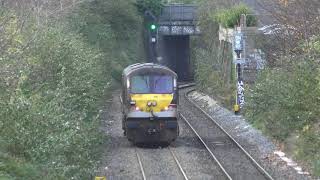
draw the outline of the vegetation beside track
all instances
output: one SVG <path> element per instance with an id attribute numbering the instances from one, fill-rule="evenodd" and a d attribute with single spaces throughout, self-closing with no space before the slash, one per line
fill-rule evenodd
<path id="1" fill-rule="evenodd" d="M 200 38 L 197 37 L 192 43 L 192 56 L 195 66 L 196 81 L 199 89 L 219 99 L 222 104 L 230 109 L 233 105 L 235 101 L 236 82 L 235 77 L 235 69 L 232 60 L 232 46 L 228 43 L 219 41 L 219 23 L 225 24 L 227 26 L 236 25 L 238 22 L 237 17 L 240 17 L 242 12 L 250 12 L 249 8 L 244 5 L 234 6 L 229 10 L 220 10 L 228 6 L 229 1 L 223 2 L 227 4 L 221 4 L 221 2 L 216 1 L 212 2 L 206 1 L 200 2 L 200 23 L 202 34 Z M 233 17 L 228 18 L 230 13 Z M 247 21 L 253 23 L 253 21 Z"/>
<path id="2" fill-rule="evenodd" d="M 288 151 L 298 159 L 303 161 L 310 166 L 313 171 L 314 175 L 320 176 L 320 121 L 319 119 L 320 113 L 319 109 L 320 103 L 319 99 L 320 95 L 320 84 L 318 59 L 307 53 L 302 56 L 288 59 L 283 57 L 282 61 L 288 65 L 284 67 L 270 67 L 260 72 L 259 77 L 255 85 L 247 93 L 246 97 L 247 101 L 246 103 L 245 114 L 248 120 L 255 126 L 278 141 L 280 143 L 285 145 L 284 150 Z M 314 45 L 320 44 L 317 40 Z M 317 50 L 318 56 L 320 55 L 320 51 Z"/>
<path id="3" fill-rule="evenodd" d="M 272 18 L 276 19 L 282 24 L 292 29 L 292 31 L 289 30 L 281 31 L 273 36 L 263 37 L 261 49 L 266 53 L 267 59 L 267 68 L 260 73 L 257 81 L 253 87 L 246 91 L 246 104 L 245 114 L 248 120 L 264 132 L 278 141 L 282 148 L 297 160 L 307 166 L 314 176 L 320 177 L 320 112 L 319 108 L 320 86 L 319 65 L 320 51 L 319 46 L 320 42 L 320 38 L 318 33 L 320 24 L 318 10 L 314 7 L 319 7 L 320 2 L 316 0 L 311 0 L 306 4 L 301 4 L 299 0 L 293 0 L 290 4 L 284 5 L 271 4 L 265 7 L 273 14 Z M 289 13 L 299 9 L 307 9 L 309 10 L 298 14 L 300 15 Z"/>
<path id="4" fill-rule="evenodd" d="M 99 129 L 101 122 L 100 112 L 111 90 L 114 79 L 118 79 L 123 67 L 127 65 L 141 60 L 143 52 L 140 30 L 142 21 L 133 2 L 128 0 L 112 1 L 97 0 L 92 2 L 83 2 L 67 12 L 58 12 L 49 18 L 33 16 L 33 8 L 20 9 L 9 5 L 0 9 L 1 32 L 0 79 L 0 179 L 91 179 L 98 164 L 102 150 L 101 145 L 106 139 Z"/>
<path id="5" fill-rule="evenodd" d="M 240 4 L 227 9 L 223 9 L 214 14 L 214 18 L 216 21 L 218 23 L 224 27 L 225 28 L 232 28 L 232 29 L 236 26 L 240 24 L 240 18 L 242 14 L 246 14 L 247 15 L 246 20 L 247 18 L 246 23 L 248 27 L 256 26 L 257 24 L 257 20 L 255 16 L 251 15 L 252 13 L 249 7 L 244 4 Z"/>
<path id="6" fill-rule="evenodd" d="M 319 22 L 315 14 L 311 12 L 318 2 L 313 1 L 305 5 L 310 11 L 300 17 L 299 22 L 296 22 L 297 18 L 294 14 L 289 14 L 290 10 L 299 8 L 299 1 L 293 1 L 291 5 L 286 7 L 281 6 L 275 7 L 276 5 L 269 7 L 271 12 L 275 13 L 273 17 L 289 27 L 294 27 L 296 33 L 292 34 L 278 34 L 274 40 L 269 37 L 259 42 L 262 50 L 267 54 L 268 62 L 265 70 L 261 71 L 255 84 L 245 89 L 246 101 L 245 116 L 252 124 L 277 141 L 281 144 L 283 149 L 307 166 L 312 170 L 314 175 L 320 176 L 320 142 L 319 99 L 320 95 L 319 60 L 320 55 L 319 40 L 319 35 L 313 33 L 318 32 Z M 202 37 L 198 40 L 193 40 L 193 59 L 196 65 L 196 79 L 199 89 L 216 98 L 227 107 L 231 107 L 234 102 L 235 86 L 236 82 L 232 75 L 234 72 L 232 65 L 231 46 L 223 43 L 218 42 L 218 22 L 225 27 L 232 27 L 239 22 L 238 17 L 234 12 L 242 12 L 247 7 L 241 7 L 237 11 L 232 8 L 220 11 L 215 11 L 215 9 L 223 9 L 226 7 L 232 7 L 232 1 L 226 1 L 224 5 L 216 1 L 203 1 L 198 4 L 200 4 L 200 22 L 202 33 Z M 253 25 L 257 20 L 252 20 Z M 310 22 L 311 25 L 305 25 Z M 251 21 L 246 23 L 250 25 Z M 307 23 L 304 19 L 308 19 Z M 291 24 L 295 22 L 299 24 Z"/>
<path id="7" fill-rule="evenodd" d="M 164 5 L 163 1 L 155 0 L 137 0 L 136 5 L 138 9 L 138 10 L 143 16 L 146 11 L 151 11 L 155 16 L 159 16 Z"/>

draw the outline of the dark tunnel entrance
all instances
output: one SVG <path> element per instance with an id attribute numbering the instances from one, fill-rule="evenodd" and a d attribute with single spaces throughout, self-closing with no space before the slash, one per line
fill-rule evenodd
<path id="1" fill-rule="evenodd" d="M 193 79 L 193 74 L 191 66 L 190 57 L 190 36 L 186 35 L 187 36 L 163 36 L 163 58 L 164 64 L 174 71 L 178 74 L 179 81 L 192 81 Z"/>
<path id="2" fill-rule="evenodd" d="M 159 17 L 157 19 L 149 13 L 146 17 L 151 18 L 151 23 L 156 20 L 158 26 L 156 35 L 150 31 L 148 31 L 149 38 L 146 40 L 148 55 L 149 62 L 159 63 L 168 67 L 177 73 L 180 82 L 190 81 L 194 81 L 194 69 L 193 64 L 191 58 L 190 37 L 195 36 L 201 34 L 200 29 L 197 24 L 197 7 L 193 5 L 187 4 L 169 4 L 164 6 Z"/>

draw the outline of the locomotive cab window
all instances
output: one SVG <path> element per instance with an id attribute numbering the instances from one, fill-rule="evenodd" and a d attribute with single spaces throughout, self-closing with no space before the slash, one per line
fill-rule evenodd
<path id="1" fill-rule="evenodd" d="M 150 92 L 150 80 L 149 76 L 145 75 L 139 75 L 131 77 L 130 84 L 131 84 L 130 89 L 131 89 L 131 93 L 140 94 L 145 94 Z"/>
<path id="2" fill-rule="evenodd" d="M 133 94 L 169 94 L 173 93 L 174 77 L 173 77 L 169 75 L 153 74 L 154 75 L 147 74 L 149 75 L 136 75 L 131 77 L 130 82 L 131 86 L 130 87 L 130 92 Z"/>

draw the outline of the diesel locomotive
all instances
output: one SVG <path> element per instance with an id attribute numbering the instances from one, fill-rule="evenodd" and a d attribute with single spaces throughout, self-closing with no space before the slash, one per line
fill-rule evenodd
<path id="1" fill-rule="evenodd" d="M 140 143 L 169 143 L 173 141 L 178 137 L 179 131 L 177 112 L 179 98 L 178 94 L 177 79 L 177 74 L 167 67 L 161 65 L 150 63 L 132 64 L 123 70 L 122 77 L 122 90 L 120 99 L 122 108 L 122 128 L 127 139 L 135 144 Z"/>

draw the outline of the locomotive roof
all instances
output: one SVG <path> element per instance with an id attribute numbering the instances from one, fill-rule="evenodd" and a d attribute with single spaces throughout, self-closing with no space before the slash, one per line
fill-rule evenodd
<path id="1" fill-rule="evenodd" d="M 158 71 L 159 70 L 163 70 L 163 71 L 171 74 L 175 76 L 177 76 L 176 73 L 167 67 L 162 65 L 151 63 L 135 63 L 137 64 L 133 64 L 127 67 L 123 70 L 123 75 L 126 76 L 127 76 L 134 72 L 146 70 L 150 70 L 153 69 Z"/>

